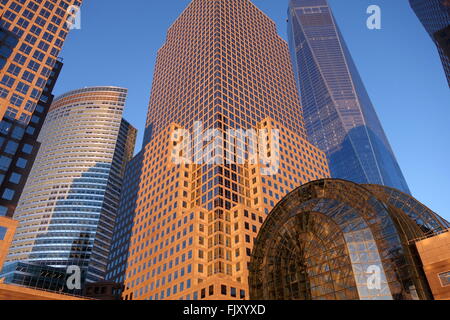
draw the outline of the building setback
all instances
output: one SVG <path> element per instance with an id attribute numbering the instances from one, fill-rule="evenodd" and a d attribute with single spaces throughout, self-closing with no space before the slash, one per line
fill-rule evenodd
<path id="1" fill-rule="evenodd" d="M 158 54 L 149 106 L 141 172 L 137 192 L 135 212 L 126 264 L 123 298 L 136 300 L 191 299 L 248 299 L 248 264 L 254 240 L 269 211 L 289 191 L 306 182 L 330 175 L 325 154 L 307 142 L 299 98 L 291 65 L 287 43 L 278 36 L 275 24 L 249 0 L 193 0 L 168 31 L 167 40 Z M 217 129 L 216 134 L 238 129 L 268 133 L 267 149 L 258 151 L 258 159 L 273 155 L 276 168 L 272 173 L 261 161 L 252 162 L 244 155 L 250 144 L 249 139 L 238 134 L 239 143 L 234 147 L 206 136 L 209 129 Z M 193 134 L 192 143 L 176 134 L 182 128 Z M 212 151 L 211 158 L 205 157 L 206 150 Z M 228 151 L 233 156 L 224 160 Z M 262 139 L 258 146 L 266 147 Z M 279 132 L 279 143 L 274 142 Z M 111 278 L 117 272 L 111 269 Z M 128 222 L 122 225 L 128 229 Z"/>
<path id="2" fill-rule="evenodd" d="M 289 4 L 288 36 L 292 60 L 304 110 L 304 118 L 309 141 L 327 153 L 332 177 L 356 182 L 384 185 L 398 189 L 406 193 L 410 191 L 370 99 L 326 0 L 291 0 Z"/>
<path id="3" fill-rule="evenodd" d="M 107 262 L 119 201 L 125 167 L 133 154 L 136 135 L 136 130 L 122 118 L 127 93 L 126 89 L 114 87 L 92 87 L 69 92 L 56 98 L 51 108 L 39 138 L 41 146 L 18 206 L 14 218 L 19 224 L 6 262 L 19 262 L 37 263 L 66 270 L 71 266 L 79 266 L 82 272 L 82 281 L 93 282 L 104 280 Z"/>

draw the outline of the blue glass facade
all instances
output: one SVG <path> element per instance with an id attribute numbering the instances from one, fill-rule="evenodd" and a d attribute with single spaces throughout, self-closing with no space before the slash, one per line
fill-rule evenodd
<path id="1" fill-rule="evenodd" d="M 310 142 L 326 152 L 329 160 L 332 177 L 360 183 L 380 184 L 395 188 L 407 193 L 410 191 L 362 81 L 333 16 L 327 0 L 291 0 L 289 6 L 289 21 L 288 28 L 289 44 L 304 111 L 304 120 Z"/>
<path id="2" fill-rule="evenodd" d="M 431 37 L 438 31 L 447 27 L 450 23 L 450 3 L 446 0 L 409 0 L 411 6 L 414 11 L 423 25 Z"/>
<path id="3" fill-rule="evenodd" d="M 430 36 L 436 44 L 442 61 L 449 85 L 450 87 L 450 2 L 447 0 L 409 0 L 411 6 L 414 11 Z"/>

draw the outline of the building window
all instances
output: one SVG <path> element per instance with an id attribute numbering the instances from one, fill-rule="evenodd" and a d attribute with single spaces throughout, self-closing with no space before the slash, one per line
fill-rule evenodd
<path id="1" fill-rule="evenodd" d="M 7 145 L 6 146 L 4 151 L 9 154 L 14 155 L 16 152 L 18 148 L 18 143 L 17 143 L 13 141 L 9 141 Z"/>
<path id="2" fill-rule="evenodd" d="M 14 190 L 9 189 L 5 189 L 5 191 L 3 193 L 2 197 L 3 199 L 11 201 L 14 197 L 15 192 L 14 191 Z"/>
<path id="3" fill-rule="evenodd" d="M 227 287 L 224 285 L 222 285 L 221 288 L 221 294 L 226 296 L 227 294 Z"/>
<path id="4" fill-rule="evenodd" d="M 14 139 L 21 140 L 23 138 L 25 130 L 24 128 L 16 126 L 13 131 L 12 136 Z"/>
<path id="5" fill-rule="evenodd" d="M 1 156 L 0 159 L 0 169 L 6 171 L 8 170 L 12 160 L 11 159 L 11 158 L 5 156 Z"/>
<path id="6" fill-rule="evenodd" d="M 12 124 L 8 122 L 3 121 L 1 122 L 0 123 L 0 133 L 7 135 L 9 132 L 12 126 Z"/>
<path id="7" fill-rule="evenodd" d="M 6 215 L 8 212 L 8 208 L 4 206 L 0 206 L 0 216 L 6 216 Z"/>
<path id="8" fill-rule="evenodd" d="M 26 130 L 27 134 L 32 135 L 34 134 L 35 130 L 35 128 L 30 126 L 28 126 Z"/>
<path id="9" fill-rule="evenodd" d="M 0 241 L 4 240 L 7 232 L 7 229 L 4 227 L 0 227 Z"/>
<path id="10" fill-rule="evenodd" d="M 19 158 L 17 161 L 16 166 L 20 168 L 25 169 L 27 165 L 27 160 L 22 158 Z"/>
<path id="11" fill-rule="evenodd" d="M 23 152 L 27 154 L 31 154 L 33 149 L 33 146 L 28 144 L 25 144 L 22 149 Z"/>
<path id="12" fill-rule="evenodd" d="M 20 174 L 16 173 L 12 173 L 11 177 L 10 177 L 9 181 L 15 184 L 19 184 L 22 176 Z"/>
<path id="13" fill-rule="evenodd" d="M 443 287 L 445 287 L 450 286 L 450 271 L 447 272 L 439 274 L 439 278 Z"/>

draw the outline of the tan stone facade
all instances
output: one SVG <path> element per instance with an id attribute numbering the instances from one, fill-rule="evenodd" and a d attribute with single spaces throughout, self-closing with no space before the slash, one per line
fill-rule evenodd
<path id="1" fill-rule="evenodd" d="M 419 241 L 416 245 L 423 264 L 424 270 L 435 299 L 438 300 L 450 300 L 450 229 L 440 235 Z"/>
<path id="2" fill-rule="evenodd" d="M 75 7 L 81 5 L 82 0 L 73 0 L 54 2 L 27 0 L 23 1 L 13 0 L 1 1 L 0 8 L 0 14 L 3 27 L 21 36 L 18 43 L 12 51 L 4 66 L 0 71 L 0 120 L 5 115 L 11 118 L 27 123 L 31 117 L 42 92 L 51 74 L 52 69 L 59 54 L 69 31 L 69 22 L 74 22 L 73 16 Z"/>

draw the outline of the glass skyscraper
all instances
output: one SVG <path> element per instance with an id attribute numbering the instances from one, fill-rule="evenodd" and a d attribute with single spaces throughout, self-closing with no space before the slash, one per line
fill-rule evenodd
<path id="1" fill-rule="evenodd" d="M 127 93 L 126 89 L 114 87 L 92 87 L 69 92 L 56 98 L 50 109 L 39 138 L 41 146 L 13 218 L 19 223 L 5 266 L 10 262 L 25 262 L 45 265 L 66 270 L 70 266 L 79 266 L 82 272 L 82 281 L 95 282 L 104 279 L 112 235 L 115 223 L 125 166 L 133 155 L 136 136 L 136 130 L 122 118 Z"/>
<path id="2" fill-rule="evenodd" d="M 428 33 L 437 46 L 443 65 L 447 78 L 450 87 L 450 1 L 446 0 L 409 0 L 411 6 Z"/>
<path id="3" fill-rule="evenodd" d="M 327 153 L 332 177 L 360 183 L 378 184 L 393 187 L 407 193 L 410 191 L 366 90 L 333 16 L 327 0 L 292 0 L 289 4 L 289 13 L 288 36 L 293 65 L 299 88 L 304 112 L 304 118 L 309 141 Z"/>

